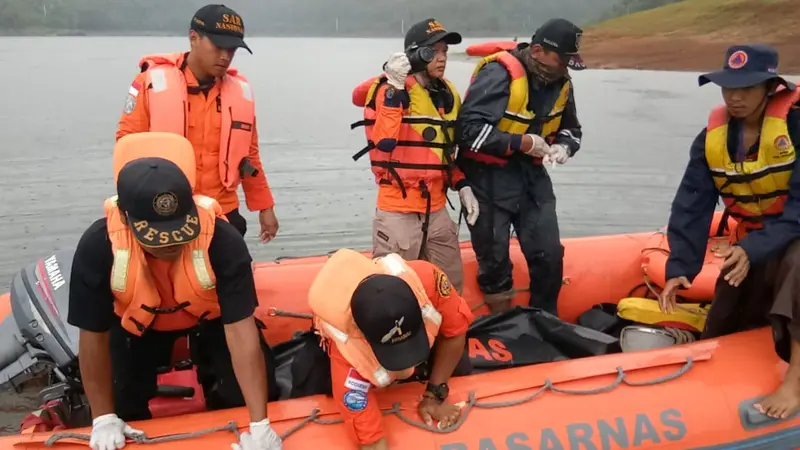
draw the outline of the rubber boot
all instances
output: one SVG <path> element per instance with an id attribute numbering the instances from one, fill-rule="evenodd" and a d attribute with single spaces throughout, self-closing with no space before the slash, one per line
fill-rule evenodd
<path id="1" fill-rule="evenodd" d="M 514 290 L 509 290 L 504 292 L 489 294 L 484 294 L 484 301 L 492 314 L 505 311 L 511 309 L 511 302 L 514 296 Z"/>

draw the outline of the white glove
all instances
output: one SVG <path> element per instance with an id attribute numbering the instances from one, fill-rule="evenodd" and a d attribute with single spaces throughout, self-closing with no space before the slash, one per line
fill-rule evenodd
<path id="1" fill-rule="evenodd" d="M 405 82 L 411 67 L 410 63 L 405 53 L 401 52 L 397 52 L 390 56 L 385 66 L 385 71 L 388 83 L 396 89 L 401 90 L 405 90 Z"/>
<path id="2" fill-rule="evenodd" d="M 525 153 L 531 156 L 543 158 L 551 153 L 550 147 L 543 138 L 537 135 L 533 134 L 527 135 L 533 139 L 533 145 L 531 149 Z"/>
<path id="3" fill-rule="evenodd" d="M 123 421 L 115 414 L 108 414 L 97 417 L 93 421 L 93 426 L 90 438 L 90 446 L 92 450 L 115 450 L 124 448 L 126 443 L 126 437 L 142 436 L 146 435 L 143 431 L 132 428 Z"/>
<path id="4" fill-rule="evenodd" d="M 549 147 L 552 152 L 543 159 L 543 164 L 565 164 L 570 157 L 567 147 L 562 144 L 555 144 Z"/>
<path id="5" fill-rule="evenodd" d="M 241 433 L 239 443 L 235 443 L 231 445 L 232 450 L 282 450 L 282 440 L 271 427 L 268 418 L 258 422 L 250 423 L 250 431 Z"/>
<path id="6" fill-rule="evenodd" d="M 479 215 L 479 204 L 471 188 L 467 186 L 462 188 L 458 192 L 462 206 L 466 209 L 467 215 L 466 220 L 470 226 L 474 225 Z"/>

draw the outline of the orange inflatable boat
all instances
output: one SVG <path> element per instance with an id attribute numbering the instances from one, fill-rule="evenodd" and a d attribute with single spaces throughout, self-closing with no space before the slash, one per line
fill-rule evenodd
<path id="1" fill-rule="evenodd" d="M 752 404 L 778 387 L 787 366 L 774 355 L 770 330 L 760 329 L 715 339 L 653 350 L 613 354 L 533 365 L 451 379 L 451 398 L 466 402 L 461 421 L 448 430 L 432 429 L 419 422 L 415 407 L 424 385 L 413 383 L 391 386 L 378 393 L 391 449 L 431 450 L 546 449 L 792 449 L 800 444 L 800 416 L 777 422 L 753 411 Z M 571 322 L 598 303 L 615 303 L 642 290 L 658 290 L 660 282 L 654 278 L 653 232 L 596 237 L 565 239 L 565 281 L 559 301 L 559 316 Z M 202 413 L 203 402 L 195 398 L 165 400 L 155 419 L 131 424 L 147 433 L 145 443 L 128 443 L 130 449 L 158 448 L 229 449 L 237 429 L 246 429 L 249 419 L 245 408 Z M 266 325 L 265 336 L 272 345 L 289 340 L 295 332 L 308 330 L 307 289 L 327 257 L 284 258 L 254 266 L 260 300 L 259 317 Z M 340 420 L 333 400 L 322 395 L 269 403 L 268 413 L 274 428 L 284 436 L 284 449 L 357 449 Z M 45 448 L 56 440 L 59 448 L 87 449 L 89 428 L 51 432 L 32 432 L 0 438 L 0 450 Z M 488 313 L 475 282 L 477 265 L 471 248 L 464 242 L 462 251 L 466 274 L 464 296 L 479 315 Z M 37 263 L 38 277 L 49 299 L 59 294 L 65 266 L 49 259 Z M 526 304 L 528 282 L 525 264 L 516 241 L 511 248 L 517 294 L 515 304 Z M 169 373 L 171 384 L 191 381 L 191 369 Z M 707 280 L 720 269 L 711 261 L 705 268 Z M 698 297 L 709 292 L 705 281 L 696 283 Z M 669 251 L 659 242 L 657 254 Z M 492 358 L 493 351 L 484 349 L 485 358 Z M 42 325 L 58 327 L 54 320 Z"/>
<path id="2" fill-rule="evenodd" d="M 490 55 L 502 51 L 512 50 L 517 47 L 517 42 L 513 41 L 491 41 L 487 42 L 483 42 L 471 45 L 466 48 L 466 55 L 473 56 L 481 57 Z"/>

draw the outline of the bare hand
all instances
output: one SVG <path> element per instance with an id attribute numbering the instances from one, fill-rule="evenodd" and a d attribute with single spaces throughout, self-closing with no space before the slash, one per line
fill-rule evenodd
<path id="1" fill-rule="evenodd" d="M 458 421 L 461 413 L 461 408 L 448 402 L 438 403 L 438 401 L 424 396 L 419 405 L 419 414 L 426 425 L 433 426 L 433 420 L 439 421 L 438 428 L 442 429 L 450 427 Z"/>
<path id="2" fill-rule="evenodd" d="M 732 246 L 717 253 L 721 257 L 726 258 L 721 267 L 722 273 L 730 269 L 724 277 L 732 287 L 738 287 L 745 279 L 749 273 L 750 265 L 749 258 L 745 251 L 739 246 Z"/>
<path id="3" fill-rule="evenodd" d="M 662 292 L 659 298 L 659 306 L 662 312 L 669 314 L 673 313 L 677 302 L 677 292 L 680 287 L 687 289 L 691 288 L 691 284 L 685 276 L 669 279 L 666 283 Z"/>
<path id="4" fill-rule="evenodd" d="M 259 212 L 259 220 L 261 228 L 260 235 L 260 240 L 265 244 L 276 237 L 279 228 L 279 224 L 273 208 L 263 210 Z"/>

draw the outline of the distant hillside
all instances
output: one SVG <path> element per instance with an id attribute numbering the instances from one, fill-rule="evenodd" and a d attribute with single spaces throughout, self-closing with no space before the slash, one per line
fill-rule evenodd
<path id="1" fill-rule="evenodd" d="M 781 53 L 780 69 L 781 73 L 800 74 L 800 0 L 686 0 L 681 2 L 609 20 L 588 28 L 583 40 L 581 55 L 591 67 L 705 71 L 722 67 L 725 49 L 732 44 L 759 42 L 773 45 Z"/>
<path id="2" fill-rule="evenodd" d="M 401 0 L 393 2 L 354 0 L 231 0 L 224 3 L 242 14 L 248 35 L 293 36 L 400 36 L 414 22 L 431 17 L 437 18 L 449 29 L 456 30 L 467 36 L 529 36 L 537 26 L 552 17 L 561 16 L 582 24 L 595 22 L 607 14 L 620 0 L 505 0 L 501 2 L 487 2 L 483 0 Z M 192 13 L 209 0 L 0 0 L 0 34 L 166 34 L 185 35 Z"/>

